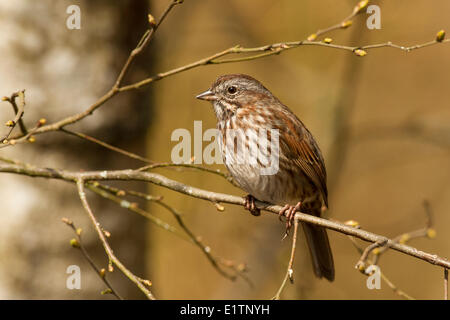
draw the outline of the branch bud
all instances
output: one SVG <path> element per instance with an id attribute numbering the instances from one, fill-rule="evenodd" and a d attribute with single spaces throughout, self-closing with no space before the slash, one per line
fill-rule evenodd
<path id="1" fill-rule="evenodd" d="M 328 37 L 324 39 L 323 38 L 323 42 L 327 44 L 329 44 L 333 41 L 332 38 L 328 38 Z"/>
<path id="2" fill-rule="evenodd" d="M 445 32 L 444 30 L 440 30 L 436 35 L 436 41 L 438 42 L 442 42 L 444 40 L 445 36 Z"/>
<path id="3" fill-rule="evenodd" d="M 148 287 L 151 287 L 152 286 L 152 282 L 151 281 L 146 279 L 142 279 L 141 282 Z"/>
<path id="4" fill-rule="evenodd" d="M 4 124 L 9 127 L 13 127 L 15 124 L 16 123 L 12 120 L 9 120 Z"/>
<path id="5" fill-rule="evenodd" d="M 427 229 L 427 237 L 431 239 L 435 238 L 436 236 L 436 230 L 432 228 L 428 228 L 430 229 Z"/>
<path id="6" fill-rule="evenodd" d="M 356 269 L 357 269 L 361 272 L 365 274 L 366 267 L 365 266 L 364 262 L 360 262 L 356 265 Z"/>
<path id="7" fill-rule="evenodd" d="M 310 35 L 309 35 L 307 39 L 308 41 L 312 41 L 316 40 L 317 36 L 318 35 L 314 33 Z"/>
<path id="8" fill-rule="evenodd" d="M 138 203 L 134 202 L 130 203 L 130 204 L 129 208 L 132 209 L 138 209 L 139 207 Z"/>
<path id="9" fill-rule="evenodd" d="M 70 240 L 70 245 L 75 248 L 80 248 L 80 245 L 78 241 L 74 238 Z"/>
<path id="10" fill-rule="evenodd" d="M 410 238 L 409 234 L 404 234 L 402 235 L 401 236 L 399 242 L 401 244 L 405 244 Z"/>
<path id="11" fill-rule="evenodd" d="M 367 6 L 369 4 L 369 0 L 362 0 L 354 7 L 353 12 L 354 16 L 356 14 L 358 14 L 364 10 Z"/>
<path id="12" fill-rule="evenodd" d="M 65 217 L 64 217 L 60 220 L 62 220 L 62 222 L 68 225 L 72 225 L 73 223 L 71 220 Z"/>
<path id="13" fill-rule="evenodd" d="M 345 22 L 344 20 L 341 24 L 341 28 L 345 29 L 346 28 L 350 27 L 352 24 L 353 23 L 352 20 L 346 20 Z"/>
<path id="14" fill-rule="evenodd" d="M 354 220 L 349 220 L 344 223 L 344 224 L 355 228 L 359 228 L 360 227 L 359 222 L 358 222 Z"/>
<path id="15" fill-rule="evenodd" d="M 148 21 L 152 29 L 153 28 L 156 26 L 156 21 L 154 17 L 150 14 L 148 14 Z"/>
<path id="16" fill-rule="evenodd" d="M 102 291 L 101 292 L 102 295 L 111 294 L 112 294 L 112 290 L 109 288 L 106 289 Z"/>
<path id="17" fill-rule="evenodd" d="M 247 271 L 247 268 L 246 264 L 242 263 L 241 263 L 237 265 L 237 269 L 239 272 L 243 272 Z"/>
<path id="18" fill-rule="evenodd" d="M 214 203 L 215 207 L 216 207 L 217 211 L 222 212 L 225 210 L 225 207 L 218 203 Z"/>
<path id="19" fill-rule="evenodd" d="M 367 53 L 365 50 L 360 49 L 356 49 L 355 51 L 354 49 L 354 52 L 357 56 L 362 57 L 368 54 Z"/>

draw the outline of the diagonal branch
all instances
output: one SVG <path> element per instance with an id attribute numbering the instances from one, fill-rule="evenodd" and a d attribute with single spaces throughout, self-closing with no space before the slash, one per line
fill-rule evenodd
<path id="1" fill-rule="evenodd" d="M 104 283 L 107 287 L 107 290 L 103 291 L 109 293 L 115 296 L 119 300 L 123 300 L 123 299 L 116 290 L 112 287 L 110 283 L 106 278 L 106 273 L 105 269 L 99 269 L 95 263 L 88 253 L 82 242 L 81 235 L 81 229 L 76 227 L 72 221 L 66 218 L 62 218 L 62 222 L 69 226 L 75 233 L 77 239 L 72 242 L 71 240 L 71 245 L 75 248 L 79 249 L 83 255 L 90 265 L 94 270 L 99 277 Z"/>
<path id="2" fill-rule="evenodd" d="M 280 287 L 275 295 L 272 299 L 273 300 L 279 300 L 282 292 L 284 289 L 287 283 L 288 278 L 293 284 L 293 262 L 294 262 L 296 246 L 298 234 L 298 230 L 299 220 L 295 216 L 294 221 L 294 235 L 293 233 L 291 252 L 290 258 L 285 276 Z"/>
<path id="3" fill-rule="evenodd" d="M 34 134 L 39 134 L 51 131 L 56 131 L 69 125 L 79 121 L 92 114 L 97 109 L 103 105 L 106 102 L 115 96 L 119 91 L 120 86 L 135 57 L 141 53 L 151 40 L 156 31 L 173 8 L 177 5 L 182 3 L 182 0 L 171 0 L 168 6 L 163 13 L 157 24 L 153 24 L 149 21 L 152 27 L 151 29 L 145 31 L 143 36 L 135 48 L 131 52 L 111 89 L 84 111 L 74 115 L 67 117 L 56 122 L 55 123 L 46 125 L 38 129 Z"/>
<path id="4" fill-rule="evenodd" d="M 156 299 L 148 288 L 149 280 L 144 280 L 136 276 L 121 263 L 121 262 L 114 254 L 106 239 L 106 237 L 102 228 L 92 211 L 87 200 L 84 187 L 85 181 L 82 177 L 73 177 L 76 182 L 78 193 L 83 206 L 85 210 L 88 214 L 107 254 L 111 264 L 115 264 L 122 272 L 126 276 L 145 294 L 148 299 L 152 300 Z"/>
<path id="5" fill-rule="evenodd" d="M 237 264 L 232 261 L 215 255 L 214 256 L 210 247 L 204 244 L 200 237 L 196 236 L 186 224 L 180 213 L 175 209 L 161 200 L 161 197 L 157 197 L 130 190 L 125 191 L 96 182 L 87 184 L 87 187 L 94 192 L 107 199 L 112 201 L 129 210 L 143 216 L 159 227 L 174 234 L 182 239 L 190 242 L 199 248 L 218 272 L 230 280 L 235 280 L 236 276 L 240 276 L 249 283 L 249 281 L 243 272 L 245 271 L 245 264 Z M 177 229 L 146 211 L 142 209 L 135 203 L 131 203 L 119 197 L 118 194 L 127 194 L 142 198 L 146 200 L 155 202 L 173 214 L 178 223 L 185 233 L 185 234 L 180 233 Z M 223 269 L 228 269 L 234 273 L 231 274 Z"/>
<path id="6" fill-rule="evenodd" d="M 23 135 L 25 135 L 28 133 L 26 128 L 23 122 L 24 109 L 25 105 L 25 92 L 23 89 L 22 91 L 16 92 L 11 95 L 11 97 L 3 97 L 2 100 L 7 101 L 11 104 L 15 113 L 15 117 L 14 120 L 8 121 L 7 126 L 9 126 L 9 129 L 5 136 L 0 138 L 0 143 L 7 143 L 7 140 L 18 123 L 20 128 Z M 18 104 L 16 102 L 16 98 L 20 98 Z"/>

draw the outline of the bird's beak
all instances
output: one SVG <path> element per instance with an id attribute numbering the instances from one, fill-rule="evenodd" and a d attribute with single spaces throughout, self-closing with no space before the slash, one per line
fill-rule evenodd
<path id="1" fill-rule="evenodd" d="M 209 89 L 208 90 L 196 96 L 197 100 L 198 99 L 209 101 L 213 101 L 217 100 L 217 98 L 214 93 L 214 92 Z"/>

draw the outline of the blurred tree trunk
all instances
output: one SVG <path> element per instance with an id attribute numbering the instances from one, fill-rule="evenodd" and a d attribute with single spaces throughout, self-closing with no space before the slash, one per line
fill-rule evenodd
<path id="1" fill-rule="evenodd" d="M 74 3 L 70 1 L 32 1 L 28 0 L 0 2 L 0 30 L 2 58 L 0 62 L 0 89 L 2 97 L 20 89 L 26 89 L 25 123 L 31 128 L 40 117 L 52 122 L 85 109 L 112 86 L 129 53 L 137 43 L 147 27 L 148 1 L 76 1 L 81 9 L 81 30 L 69 30 L 66 26 L 66 8 Z M 99 298 L 104 286 L 78 251 L 70 247 L 69 240 L 74 237 L 72 231 L 60 221 L 62 217 L 68 217 L 83 229 L 84 244 L 100 267 L 107 267 L 107 257 L 81 205 L 74 186 L 56 181 L 39 180 L 2 174 L 0 188 L 1 199 L 0 208 L 0 299 L 48 299 Z M 0 155 L 43 166 L 78 170 L 125 168 L 136 166 L 140 163 L 106 150 L 98 146 L 61 133 L 36 136 L 36 143 L 20 145 L 2 150 Z M 70 127 L 136 153 L 144 154 L 145 138 L 150 112 L 151 92 L 147 90 L 125 95 L 113 99 L 85 121 Z M 136 274 L 144 277 L 145 263 L 145 228 L 141 217 L 134 216 L 117 206 L 95 196 L 88 194 L 92 206 L 104 228 L 112 234 L 110 242 L 117 256 Z M 138 289 L 116 270 L 110 277 L 115 288 L 122 296 L 130 298 L 143 298 Z M 66 267 L 77 264 L 81 269 L 81 290 L 67 290 L 66 285 Z M 127 79 L 136 79 L 150 73 L 151 60 L 147 52 L 143 58 L 135 62 Z M 0 118 L 2 123 L 11 118 L 12 112 L 4 101 Z M 136 184 L 135 189 L 143 188 Z"/>

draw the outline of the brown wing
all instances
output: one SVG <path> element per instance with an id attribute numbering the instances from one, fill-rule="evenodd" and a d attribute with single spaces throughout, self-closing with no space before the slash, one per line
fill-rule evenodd
<path id="1" fill-rule="evenodd" d="M 282 152 L 301 169 L 312 182 L 316 188 L 320 191 L 325 204 L 328 208 L 326 177 L 326 171 L 324 161 L 319 148 L 312 135 L 297 118 L 300 123 L 301 130 L 292 131 L 285 135 L 287 145 Z"/>

